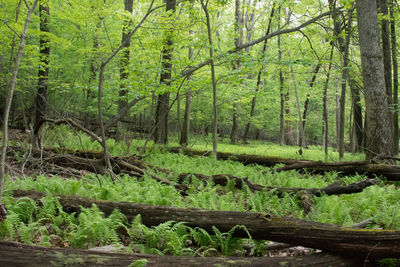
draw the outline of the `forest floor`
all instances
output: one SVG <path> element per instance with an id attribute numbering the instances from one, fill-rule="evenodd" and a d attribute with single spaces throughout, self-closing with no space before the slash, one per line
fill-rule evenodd
<path id="1" fill-rule="evenodd" d="M 242 265 L 256 266 L 267 262 L 255 262 L 260 257 L 279 258 L 277 265 L 290 261 L 289 256 L 310 255 L 325 255 L 321 250 L 339 254 L 340 258 L 319 258 L 316 266 L 333 265 L 344 262 L 352 266 L 345 256 L 360 250 L 359 261 L 375 265 L 374 259 L 394 258 L 400 247 L 400 218 L 398 181 L 368 177 L 361 174 L 345 175 L 333 171 L 321 173 L 304 170 L 275 171 L 283 164 L 267 167 L 256 164 L 244 165 L 234 157 L 224 160 L 215 160 L 207 156 L 194 156 L 169 152 L 169 147 L 148 146 L 146 152 L 139 154 L 136 149 L 143 146 L 144 140 L 125 140 L 119 143 L 112 139 L 108 140 L 114 171 L 117 175 L 113 180 L 102 167 L 101 147 L 84 134 L 75 132 L 63 126 L 44 130 L 44 149 L 36 150 L 29 146 L 30 134 L 11 131 L 7 165 L 9 175 L 6 181 L 3 200 L 8 210 L 7 218 L 0 226 L 0 236 L 2 241 L 13 241 L 50 248 L 67 248 L 164 255 L 220 257 L 224 256 L 245 257 L 255 261 Z M 281 147 L 272 143 L 252 142 L 248 145 L 220 144 L 219 151 L 228 153 L 278 157 L 302 160 L 320 160 L 326 158 L 319 147 L 311 147 L 299 156 L 297 147 Z M 200 150 L 210 150 L 210 143 L 205 139 L 199 138 L 192 148 Z M 393 235 L 390 242 L 376 239 L 384 229 Z M 362 160 L 362 154 L 345 154 L 345 161 Z M 379 261 L 382 266 L 396 266 L 397 260 Z M 280 224 L 275 224 L 275 218 L 286 221 L 286 228 L 279 230 Z M 314 258 L 304 258 L 304 262 L 293 265 L 307 266 Z M 331 163 L 338 156 L 333 151 L 327 157 Z M 349 240 L 340 240 L 336 237 L 342 234 L 352 236 Z M 147 263 L 157 266 L 157 259 L 148 258 Z M 371 235 L 364 230 L 354 230 L 348 227 L 371 229 Z M 186 213 L 191 210 L 202 212 L 196 220 L 195 213 Z M 140 257 L 131 260 L 141 265 Z M 127 209 L 124 203 L 136 203 Z M 319 230 L 323 232 L 321 237 L 316 236 Z M 342 188 L 352 189 L 343 193 Z M 288 223 L 294 225 L 292 231 Z M 171 264 L 177 260 L 172 257 Z M 228 222 L 226 218 L 235 218 Z M 170 147 L 177 145 L 172 142 Z"/>

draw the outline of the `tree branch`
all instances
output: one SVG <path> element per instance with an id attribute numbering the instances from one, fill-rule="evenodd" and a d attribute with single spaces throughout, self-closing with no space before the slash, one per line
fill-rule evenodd
<path id="1" fill-rule="evenodd" d="M 330 11 L 323 13 L 318 16 L 311 19 L 303 23 L 296 27 L 284 30 L 280 30 L 267 34 L 260 38 L 232 49 L 225 52 L 215 57 L 215 59 L 219 59 L 229 54 L 237 53 L 239 51 L 248 47 L 254 46 L 255 45 L 267 39 L 269 39 L 275 36 L 286 34 L 298 31 L 303 28 L 311 24 L 316 22 L 321 19 L 331 14 L 334 11 Z M 182 71 L 181 75 L 184 76 L 189 76 L 201 68 L 211 63 L 212 59 L 209 59 L 195 66 L 191 67 L 183 71 Z M 335 10 L 339 10 L 342 8 L 338 8 Z"/>

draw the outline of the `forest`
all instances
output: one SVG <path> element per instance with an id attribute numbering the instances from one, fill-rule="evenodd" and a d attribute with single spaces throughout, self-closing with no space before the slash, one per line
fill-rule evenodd
<path id="1" fill-rule="evenodd" d="M 397 0 L 99 0 L 0 0 L 0 141 L 0 266 L 400 266 L 400 195 L 398 77 L 400 6 Z"/>

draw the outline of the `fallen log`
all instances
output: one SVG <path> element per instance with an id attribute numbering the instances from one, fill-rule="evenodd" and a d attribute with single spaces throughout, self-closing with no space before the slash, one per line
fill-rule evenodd
<path id="1" fill-rule="evenodd" d="M 370 163 L 366 161 L 336 162 L 327 163 L 329 162 L 303 160 L 299 160 L 277 157 L 241 154 L 237 154 L 222 152 L 217 152 L 217 159 L 228 160 L 233 160 L 241 163 L 245 165 L 255 164 L 268 167 L 272 167 L 278 164 L 288 165 L 274 170 L 273 171 L 295 170 L 300 171 L 307 170 L 316 173 L 323 173 L 333 171 L 337 172 L 344 176 L 351 175 L 362 174 L 372 178 L 377 177 L 382 177 L 392 181 L 400 181 L 400 167 L 391 165 Z M 203 151 L 179 147 L 167 148 L 167 151 L 173 153 L 182 153 L 189 156 L 206 156 L 211 155 L 211 151 Z"/>
<path id="2" fill-rule="evenodd" d="M 155 266 L 159 267 L 182 266 L 278 266 L 359 266 L 362 262 L 357 259 L 348 258 L 332 255 L 325 253 L 315 253 L 311 255 L 292 257 L 256 257 L 252 258 L 238 257 L 200 257 L 178 256 L 155 255 L 134 253 L 128 254 L 76 249 L 56 248 L 48 248 L 12 242 L 0 241 L 0 266 L 20 267 L 25 266 L 39 267 L 46 266 L 113 266 L 144 266 L 148 267 Z"/>
<path id="3" fill-rule="evenodd" d="M 265 186 L 252 183 L 248 177 L 243 178 L 228 174 L 220 174 L 209 176 L 201 174 L 189 173 L 179 174 L 178 184 L 162 178 L 152 173 L 147 172 L 147 168 L 164 173 L 168 175 L 174 172 L 154 166 L 141 160 L 134 155 L 129 157 L 114 157 L 110 159 L 113 164 L 113 172 L 116 174 L 126 173 L 139 178 L 146 174 L 162 184 L 173 186 L 184 194 L 187 191 L 188 187 L 182 184 L 182 181 L 191 175 L 195 176 L 196 178 L 204 181 L 208 180 L 212 181 L 216 184 L 224 186 L 228 184 L 228 180 L 233 180 L 237 189 L 242 189 L 243 185 L 247 185 L 251 191 L 274 191 L 280 195 L 284 193 L 289 193 L 296 194 L 300 192 L 304 192 L 311 195 L 320 196 L 323 194 L 330 195 L 348 194 L 362 192 L 366 187 L 374 185 L 378 183 L 380 179 L 368 179 L 348 185 L 342 185 L 335 183 L 323 188 L 290 188 Z M 84 151 L 54 148 L 46 148 L 42 150 L 32 150 L 32 156 L 39 158 L 46 159 L 47 163 L 51 162 L 64 168 L 73 168 L 78 170 L 83 170 L 99 174 L 105 174 L 104 161 L 101 157 L 102 152 L 91 151 L 87 152 Z M 11 147 L 15 150 L 22 150 L 17 147 Z"/>
<path id="4" fill-rule="evenodd" d="M 228 174 L 220 174 L 209 176 L 201 174 L 185 173 L 179 175 L 178 183 L 191 176 L 193 176 L 200 180 L 206 181 L 208 180 L 212 181 L 216 184 L 226 186 L 229 180 L 233 180 L 235 183 L 235 188 L 242 189 L 243 185 L 247 185 L 251 191 L 275 191 L 279 194 L 288 193 L 295 194 L 303 191 L 311 195 L 320 196 L 324 194 L 328 195 L 332 195 L 349 194 L 361 192 L 367 187 L 377 184 L 381 180 L 377 179 L 368 179 L 358 182 L 353 183 L 348 185 L 341 185 L 337 183 L 332 184 L 322 188 L 291 188 L 279 187 L 265 186 L 257 184 L 252 183 L 248 178 L 243 178 Z"/>
<path id="5" fill-rule="evenodd" d="M 142 217 L 142 223 L 148 226 L 153 226 L 168 221 L 186 222 L 189 227 L 200 227 L 211 233 L 213 225 L 221 231 L 227 232 L 237 225 L 244 225 L 254 239 L 269 240 L 320 249 L 329 252 L 361 258 L 375 259 L 400 257 L 400 231 L 369 229 L 355 229 L 320 223 L 288 217 L 282 217 L 260 212 L 242 212 L 207 210 L 148 205 L 123 202 L 102 201 L 75 196 L 55 195 L 66 212 L 80 212 L 80 207 L 91 207 L 94 203 L 107 215 L 117 208 L 127 217 L 129 221 L 140 213 Z M 15 197 L 28 197 L 38 200 L 45 196 L 43 192 L 16 190 L 12 192 Z M 248 237 L 245 231 L 239 229 L 233 234 L 238 237 Z"/>

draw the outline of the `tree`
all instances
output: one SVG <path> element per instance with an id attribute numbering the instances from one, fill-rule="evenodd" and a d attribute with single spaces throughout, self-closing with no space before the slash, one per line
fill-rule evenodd
<path id="1" fill-rule="evenodd" d="M 5 171 L 5 162 L 8 143 L 8 121 L 11 104 L 16 83 L 20 64 L 24 49 L 25 43 L 26 38 L 31 16 L 37 5 L 39 0 L 35 0 L 35 1 L 31 7 L 27 6 L 28 8 L 28 12 L 26 17 L 24 26 L 22 34 L 20 36 L 20 42 L 17 56 L 10 81 L 8 87 L 8 93 L 6 99 L 6 104 L 4 109 L 3 120 L 3 141 L 1 153 L 0 164 L 0 203 L 2 199 L 2 194 L 4 185 Z M 4 205 L 0 204 L 1 205 L 0 216 L 4 215 Z"/>
<path id="2" fill-rule="evenodd" d="M 41 122 L 42 118 L 46 115 L 47 102 L 48 82 L 49 71 L 50 57 L 50 47 L 49 32 L 50 34 L 49 18 L 50 14 L 48 0 L 40 0 L 39 3 L 40 25 L 40 43 L 39 47 L 40 55 L 40 60 L 38 74 L 38 88 L 36 97 L 35 102 L 35 111 L 34 128 L 36 129 Z M 39 146 L 38 141 L 37 131 L 34 131 L 33 138 L 33 143 Z"/>
<path id="3" fill-rule="evenodd" d="M 206 18 L 207 31 L 209 47 L 209 51 L 211 72 L 213 94 L 213 154 L 215 159 L 216 159 L 217 153 L 217 138 L 218 118 L 217 94 L 216 80 L 215 73 L 214 58 L 213 49 L 214 51 L 213 44 L 211 26 L 210 17 L 207 5 L 208 5 L 208 0 L 205 3 L 204 0 L 200 0 L 202 8 L 205 14 Z"/>
<path id="4" fill-rule="evenodd" d="M 164 144 L 168 143 L 168 122 L 169 106 L 170 92 L 167 88 L 167 91 L 159 94 L 157 100 L 157 104 L 155 118 L 154 143 L 159 143 Z M 169 29 L 166 33 L 166 37 L 162 52 L 162 68 L 160 78 L 160 83 L 168 87 L 171 85 L 172 71 L 173 35 L 173 29 Z M 171 12 L 170 15 L 175 12 L 176 6 L 176 0 L 166 0 L 166 12 Z"/>
<path id="5" fill-rule="evenodd" d="M 386 93 L 384 70 L 382 56 L 382 51 L 380 46 L 378 20 L 377 15 L 377 7 L 376 0 L 356 0 L 356 9 L 358 14 L 357 18 L 360 43 L 363 82 L 364 86 L 366 110 L 366 159 L 370 161 L 379 156 L 392 156 L 392 150 L 393 138 L 390 126 L 392 123 L 389 111 L 389 105 Z"/>
<path id="6" fill-rule="evenodd" d="M 127 96 L 128 91 L 126 87 L 127 80 L 129 76 L 129 70 L 130 50 L 129 50 L 131 42 L 129 38 L 123 45 L 124 48 L 122 52 L 122 56 L 120 64 L 120 83 L 121 81 L 119 95 L 118 109 L 118 113 L 125 107 L 128 105 Z M 133 0 L 124 0 L 125 11 L 129 13 L 129 17 L 124 23 L 122 31 L 122 43 L 126 38 L 129 33 L 129 28 L 133 22 L 131 18 L 133 9 Z M 120 130 L 117 124 L 117 138 L 120 139 Z M 126 118 L 129 116 L 123 116 Z"/>
<path id="7" fill-rule="evenodd" d="M 398 118 L 399 114 L 398 107 L 398 91 L 399 83 L 398 72 L 397 51 L 396 34 L 395 19 L 393 7 L 395 2 L 392 0 L 390 6 L 390 24 L 391 46 L 391 50 L 393 69 L 393 101 L 394 107 L 393 105 L 394 110 L 393 117 L 394 122 L 393 124 L 394 130 L 393 134 L 394 142 L 394 151 L 396 155 L 399 150 L 399 125 Z"/>

